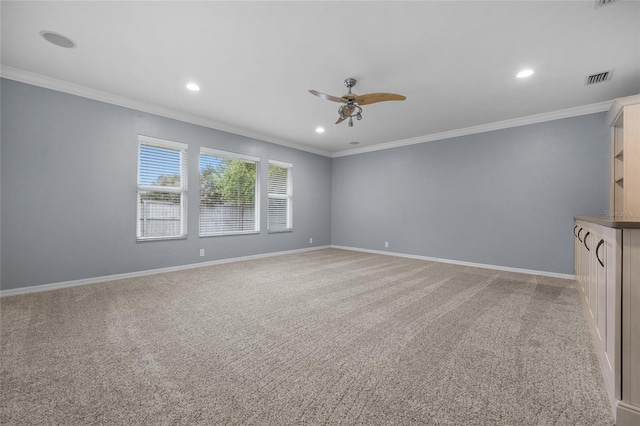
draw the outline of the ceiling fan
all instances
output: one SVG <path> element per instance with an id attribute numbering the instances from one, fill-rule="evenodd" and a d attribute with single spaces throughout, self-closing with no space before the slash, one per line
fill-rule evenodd
<path id="1" fill-rule="evenodd" d="M 393 101 L 391 100 L 401 101 L 407 98 L 401 95 L 389 93 L 374 93 L 362 95 L 353 94 L 351 90 L 356 84 L 357 80 L 353 78 L 348 78 L 343 82 L 348 89 L 348 93 L 340 97 L 333 96 L 322 93 L 315 90 L 309 90 L 310 93 L 321 98 L 335 102 L 342 103 L 338 111 L 339 117 L 335 124 L 338 124 L 349 118 L 348 126 L 353 128 L 353 116 L 358 120 L 362 120 L 362 110 L 361 106 L 384 101 Z"/>

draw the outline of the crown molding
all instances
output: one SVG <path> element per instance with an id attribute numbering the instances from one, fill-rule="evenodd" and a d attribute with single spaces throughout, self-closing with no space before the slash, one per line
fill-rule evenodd
<path id="1" fill-rule="evenodd" d="M 626 106 L 640 103 L 640 94 L 630 96 L 621 98 L 615 99 L 605 119 L 606 123 L 610 126 L 613 126 L 623 108 Z"/>
<path id="2" fill-rule="evenodd" d="M 193 124 L 259 140 L 331 158 L 335 158 L 383 150 L 480 133 L 556 120 L 606 111 L 610 110 L 614 102 L 608 101 L 507 120 L 406 139 L 383 143 L 372 146 L 351 149 L 333 152 L 296 143 L 245 129 L 232 126 L 201 117 L 120 96 L 15 68 L 2 65 L 0 69 L 0 77 L 99 101 Z M 620 99 L 628 100 L 639 95 Z M 611 111 L 607 117 L 612 116 Z"/>
<path id="3" fill-rule="evenodd" d="M 335 158 L 383 150 L 446 139 L 480 133 L 550 121 L 595 113 L 606 111 L 610 110 L 613 100 L 603 102 L 544 113 L 475 126 L 406 139 L 389 142 L 367 147 L 357 148 L 335 152 L 331 155 Z"/>
<path id="4" fill-rule="evenodd" d="M 331 152 L 272 137 L 268 135 L 232 126 L 194 115 L 140 101 L 56 79 L 38 74 L 3 65 L 0 68 L 0 77 L 90 99 L 123 107 L 213 129 L 279 145 L 331 158 Z"/>

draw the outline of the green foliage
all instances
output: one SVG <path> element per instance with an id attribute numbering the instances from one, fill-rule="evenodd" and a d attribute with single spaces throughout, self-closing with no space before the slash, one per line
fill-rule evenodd
<path id="1" fill-rule="evenodd" d="M 225 159 L 219 163 L 216 167 L 209 166 L 201 171 L 200 184 L 200 198 L 203 203 L 218 205 L 222 204 L 235 205 L 253 205 L 255 198 L 256 168 L 254 163 L 250 163 L 242 161 Z"/>
<path id="2" fill-rule="evenodd" d="M 162 175 L 158 177 L 157 181 L 153 183 L 153 185 L 160 186 L 180 187 L 180 175 L 178 174 L 173 174 L 171 175 Z"/>
<path id="3" fill-rule="evenodd" d="M 282 194 L 286 194 L 287 190 L 287 184 L 288 170 L 287 168 L 271 164 L 269 166 L 269 173 L 268 192 L 271 193 Z"/>
<path id="4" fill-rule="evenodd" d="M 220 178 L 222 185 L 222 198 L 226 204 L 235 202 L 240 205 L 253 205 L 255 198 L 255 179 L 256 175 L 255 164 L 241 161 L 228 160 L 228 164 Z"/>
<path id="5" fill-rule="evenodd" d="M 210 166 L 201 170 L 200 177 L 200 197 L 201 203 L 211 205 L 253 205 L 255 201 L 256 167 L 255 163 L 250 163 L 242 161 L 224 159 L 215 166 Z M 148 200 L 179 203 L 180 199 L 180 194 L 155 191 L 149 191 L 141 194 L 141 200 Z M 176 187 L 180 185 L 180 178 L 178 174 L 160 176 L 152 185 L 159 186 Z"/>
<path id="6" fill-rule="evenodd" d="M 209 166 L 201 170 L 200 177 L 200 199 L 203 204 L 211 205 L 222 204 L 222 199 L 220 183 L 218 177 L 220 169 Z"/>
<path id="7" fill-rule="evenodd" d="M 167 192 L 153 191 L 145 191 L 140 194 L 141 200 L 156 201 L 174 203 L 180 203 L 180 194 Z M 152 183 L 153 186 L 180 187 L 180 174 L 173 174 L 171 175 L 160 175 L 156 181 Z"/>

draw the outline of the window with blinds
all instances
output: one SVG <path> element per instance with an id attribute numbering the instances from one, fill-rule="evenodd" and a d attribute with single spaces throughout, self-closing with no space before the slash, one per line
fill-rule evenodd
<path id="1" fill-rule="evenodd" d="M 179 238 L 185 238 L 187 234 L 186 219 L 187 191 L 187 144 L 157 139 L 139 135 L 138 187 L 137 196 L 138 200 L 137 215 L 137 240 L 144 240 Z"/>
<path id="2" fill-rule="evenodd" d="M 291 164 L 270 160 L 268 168 L 268 231 L 273 232 L 292 231 L 292 166 Z"/>
<path id="3" fill-rule="evenodd" d="M 209 236 L 253 233 L 259 231 L 258 184 L 257 174 L 259 158 L 250 156 L 205 148 L 201 148 L 200 155 L 199 233 L 200 236 Z"/>

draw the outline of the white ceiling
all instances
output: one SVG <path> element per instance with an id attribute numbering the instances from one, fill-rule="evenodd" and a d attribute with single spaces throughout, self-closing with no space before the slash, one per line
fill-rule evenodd
<path id="1" fill-rule="evenodd" d="M 171 2 L 15 2 L 1 1 L 1 58 L 3 76 L 153 111 L 226 130 L 329 155 L 339 155 L 355 148 L 348 142 L 357 141 L 359 150 L 368 150 L 377 145 L 424 138 L 430 135 L 550 112 L 597 104 L 640 92 L 640 1 L 618 1 L 597 9 L 592 1 L 503 1 L 439 2 L 363 1 Z M 337 96 L 347 93 L 342 81 L 349 76 L 359 80 L 354 93 L 389 92 L 406 95 L 407 101 L 379 103 L 362 107 L 364 118 L 349 129 L 346 122 L 336 126 L 338 104 L 310 95 L 309 88 Z M 46 42 L 38 33 L 45 30 L 61 33 L 77 43 L 77 48 L 65 49 Z M 615 68 L 612 81 L 585 87 L 585 76 Z M 516 79 L 515 74 L 523 68 L 533 68 L 536 74 L 527 79 Z M 184 88 L 188 81 L 198 82 L 202 91 L 193 94 Z M 324 134 L 315 133 L 317 125 L 327 128 Z"/>

